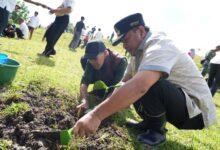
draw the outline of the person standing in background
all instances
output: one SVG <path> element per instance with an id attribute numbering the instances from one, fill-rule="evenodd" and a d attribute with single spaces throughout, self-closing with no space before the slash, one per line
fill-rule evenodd
<path id="1" fill-rule="evenodd" d="M 208 72 L 209 72 L 210 68 L 210 63 L 211 59 L 215 57 L 216 56 L 216 52 L 220 51 L 220 45 L 219 47 L 217 46 L 216 48 L 211 50 L 206 53 L 205 57 L 201 62 L 202 66 L 203 66 L 201 74 L 205 77 Z"/>
<path id="2" fill-rule="evenodd" d="M 29 32 L 30 34 L 29 39 L 31 40 L 32 39 L 32 35 L 34 31 L 37 27 L 39 27 L 40 24 L 39 23 L 38 13 L 39 12 L 35 11 L 34 16 L 31 17 L 28 23 Z"/>
<path id="3" fill-rule="evenodd" d="M 109 41 L 112 43 L 113 42 L 114 34 L 114 30 L 112 33 Z"/>
<path id="4" fill-rule="evenodd" d="M 210 88 L 212 95 L 213 96 L 214 96 L 217 90 L 220 86 L 220 51 L 219 53 L 220 49 L 220 46 L 217 46 L 215 50 L 216 53 L 214 57 L 211 59 L 210 64 L 210 69 L 209 73 L 208 84 Z"/>
<path id="5" fill-rule="evenodd" d="M 80 40 L 82 33 L 83 28 L 84 30 L 86 29 L 85 26 L 84 22 L 85 18 L 82 16 L 80 21 L 77 22 L 74 29 L 73 33 L 73 35 L 74 33 L 73 38 L 69 45 L 69 48 L 75 51 L 76 47 L 77 48 L 80 41 Z"/>
<path id="6" fill-rule="evenodd" d="M 103 39 L 103 35 L 101 31 L 101 28 L 99 28 L 97 33 L 95 35 L 94 39 L 100 41 L 104 40 Z"/>
<path id="7" fill-rule="evenodd" d="M 73 11 L 74 1 L 75 0 L 64 0 L 62 4 L 57 8 L 55 9 L 51 9 L 50 12 L 51 14 L 55 14 L 56 16 L 55 20 L 52 24 L 47 31 L 46 38 L 47 43 L 44 50 L 41 54 L 37 54 L 41 56 L 49 57 L 56 54 L 54 47 L 60 37 L 68 25 L 69 23 L 69 14 Z"/>

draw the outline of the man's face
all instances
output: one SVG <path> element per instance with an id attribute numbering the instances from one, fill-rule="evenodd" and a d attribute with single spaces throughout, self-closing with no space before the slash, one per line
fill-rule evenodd
<path id="1" fill-rule="evenodd" d="M 105 58 L 105 52 L 101 52 L 103 53 L 98 54 L 96 58 L 94 59 L 89 59 L 89 63 L 94 67 L 94 69 L 98 70 L 103 66 Z"/>
<path id="2" fill-rule="evenodd" d="M 136 50 L 139 46 L 143 39 L 143 35 L 142 37 L 141 32 L 139 28 L 138 27 L 136 28 L 131 30 L 127 32 L 125 36 L 122 41 L 123 45 L 124 48 L 133 56 L 135 56 L 135 52 Z"/>

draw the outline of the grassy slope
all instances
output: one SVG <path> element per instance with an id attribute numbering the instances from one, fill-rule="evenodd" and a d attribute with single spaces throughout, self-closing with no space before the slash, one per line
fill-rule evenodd
<path id="1" fill-rule="evenodd" d="M 69 51 L 67 47 L 72 37 L 72 34 L 65 33 L 60 39 L 56 46 L 57 55 L 52 58 L 46 58 L 35 55 L 42 52 L 45 46 L 45 42 L 42 42 L 41 39 L 44 31 L 41 28 L 35 31 L 32 41 L 26 40 L 20 40 L 14 39 L 0 38 L 0 52 L 6 53 L 12 58 L 17 60 L 22 64 L 18 71 L 16 78 L 11 85 L 7 87 L 8 91 L 4 93 L 0 93 L 0 96 L 11 97 L 9 96 L 19 95 L 24 88 L 32 81 L 41 81 L 47 83 L 44 84 L 45 88 L 53 87 L 65 89 L 67 91 L 71 94 L 77 97 L 79 92 L 79 88 L 80 78 L 83 72 L 80 65 L 79 61 L 84 52 L 84 50 L 79 49 L 75 52 Z M 153 149 L 193 149 L 198 150 L 205 149 L 203 150 L 211 149 L 215 150 L 220 149 L 220 123 L 218 123 L 208 129 L 200 131 L 189 131 L 179 130 L 168 123 L 167 127 L 169 131 L 167 135 L 167 143 Z M 113 149 L 117 149 L 117 145 L 124 145 L 123 147 L 126 149 L 146 149 L 135 141 L 136 132 L 135 134 L 121 127 L 126 120 L 125 116 L 128 117 L 137 117 L 133 111 L 125 110 L 115 115 L 116 121 L 115 123 L 117 128 L 121 128 L 123 136 L 129 136 L 129 140 L 130 141 L 126 142 L 119 138 L 115 139 L 116 143 L 109 146 L 116 147 Z M 220 94 L 218 93 L 215 97 L 215 102 L 218 115 L 218 119 L 220 119 Z M 120 46 L 116 48 L 122 53 L 124 53 L 122 48 Z M 106 45 L 112 49 L 117 49 L 110 46 L 110 44 L 106 41 Z M 196 62 L 199 62 L 199 58 L 196 58 Z"/>

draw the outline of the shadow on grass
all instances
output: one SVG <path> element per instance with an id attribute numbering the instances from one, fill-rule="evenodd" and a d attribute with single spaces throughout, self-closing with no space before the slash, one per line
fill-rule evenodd
<path id="1" fill-rule="evenodd" d="M 144 145 L 137 141 L 137 136 L 142 133 L 144 132 L 142 131 L 135 130 L 133 129 L 129 129 L 127 128 L 128 135 L 130 136 L 129 142 L 130 141 L 132 145 L 135 150 L 172 150 L 170 149 L 175 150 L 193 150 L 193 148 L 188 146 L 186 146 L 180 143 L 177 142 L 179 141 L 172 141 L 168 139 L 167 141 L 160 145 L 155 147 L 151 147 Z M 114 121 L 116 121 L 116 125 L 117 124 L 125 129 L 126 129 L 125 124 L 127 122 L 126 118 L 137 120 L 137 115 L 136 117 L 135 112 L 130 109 L 126 109 L 120 112 L 115 115 L 114 116 Z"/>
<path id="2" fill-rule="evenodd" d="M 55 62 L 49 58 L 48 57 L 40 56 L 37 58 L 35 59 L 37 60 L 35 60 L 38 65 L 45 65 L 50 67 L 54 67 L 55 66 Z"/>
<path id="3" fill-rule="evenodd" d="M 220 108 L 220 105 L 216 104 L 214 105 L 219 108 Z"/>
<path id="4" fill-rule="evenodd" d="M 165 142 L 157 146 L 152 147 L 144 145 L 137 141 L 137 138 L 135 137 L 139 136 L 137 135 L 143 133 L 143 132 L 131 129 L 128 129 L 128 133 L 131 139 L 132 144 L 134 149 L 141 150 L 193 150 L 193 148 L 191 147 L 189 147 L 177 142 L 177 141 L 166 140 Z"/>

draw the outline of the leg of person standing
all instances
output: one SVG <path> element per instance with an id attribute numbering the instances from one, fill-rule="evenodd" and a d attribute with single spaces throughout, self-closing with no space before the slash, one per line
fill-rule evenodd
<path id="1" fill-rule="evenodd" d="M 32 38 L 32 35 L 34 31 L 34 28 L 29 26 L 28 25 L 30 35 L 29 36 L 29 40 L 33 39 Z"/>
<path id="2" fill-rule="evenodd" d="M 55 55 L 56 53 L 55 49 L 54 48 L 55 45 L 62 34 L 66 28 L 69 22 L 69 17 L 68 15 L 64 15 L 66 16 L 56 17 L 55 21 L 51 27 L 50 28 L 48 33 L 46 37 L 47 43 L 47 44 L 43 53 L 41 53 L 45 56 L 49 57 L 51 55 Z"/>
<path id="3" fill-rule="evenodd" d="M 69 45 L 69 49 L 70 48 L 74 50 L 76 49 L 80 40 L 81 34 L 81 32 L 78 32 L 76 31 L 72 40 Z"/>
<path id="4" fill-rule="evenodd" d="M 216 82 L 216 80 L 215 80 L 210 88 L 210 90 L 212 94 L 213 97 L 214 95 L 218 89 L 219 86 L 218 85 Z"/>
<path id="5" fill-rule="evenodd" d="M 209 63 L 210 62 L 207 61 L 203 62 L 202 66 L 203 66 L 201 73 L 204 78 L 207 73 L 209 68 Z"/>
<path id="6" fill-rule="evenodd" d="M 0 6 L 0 36 L 3 36 L 3 32 L 8 23 L 9 13 L 6 9 L 7 8 L 1 8 Z"/>

